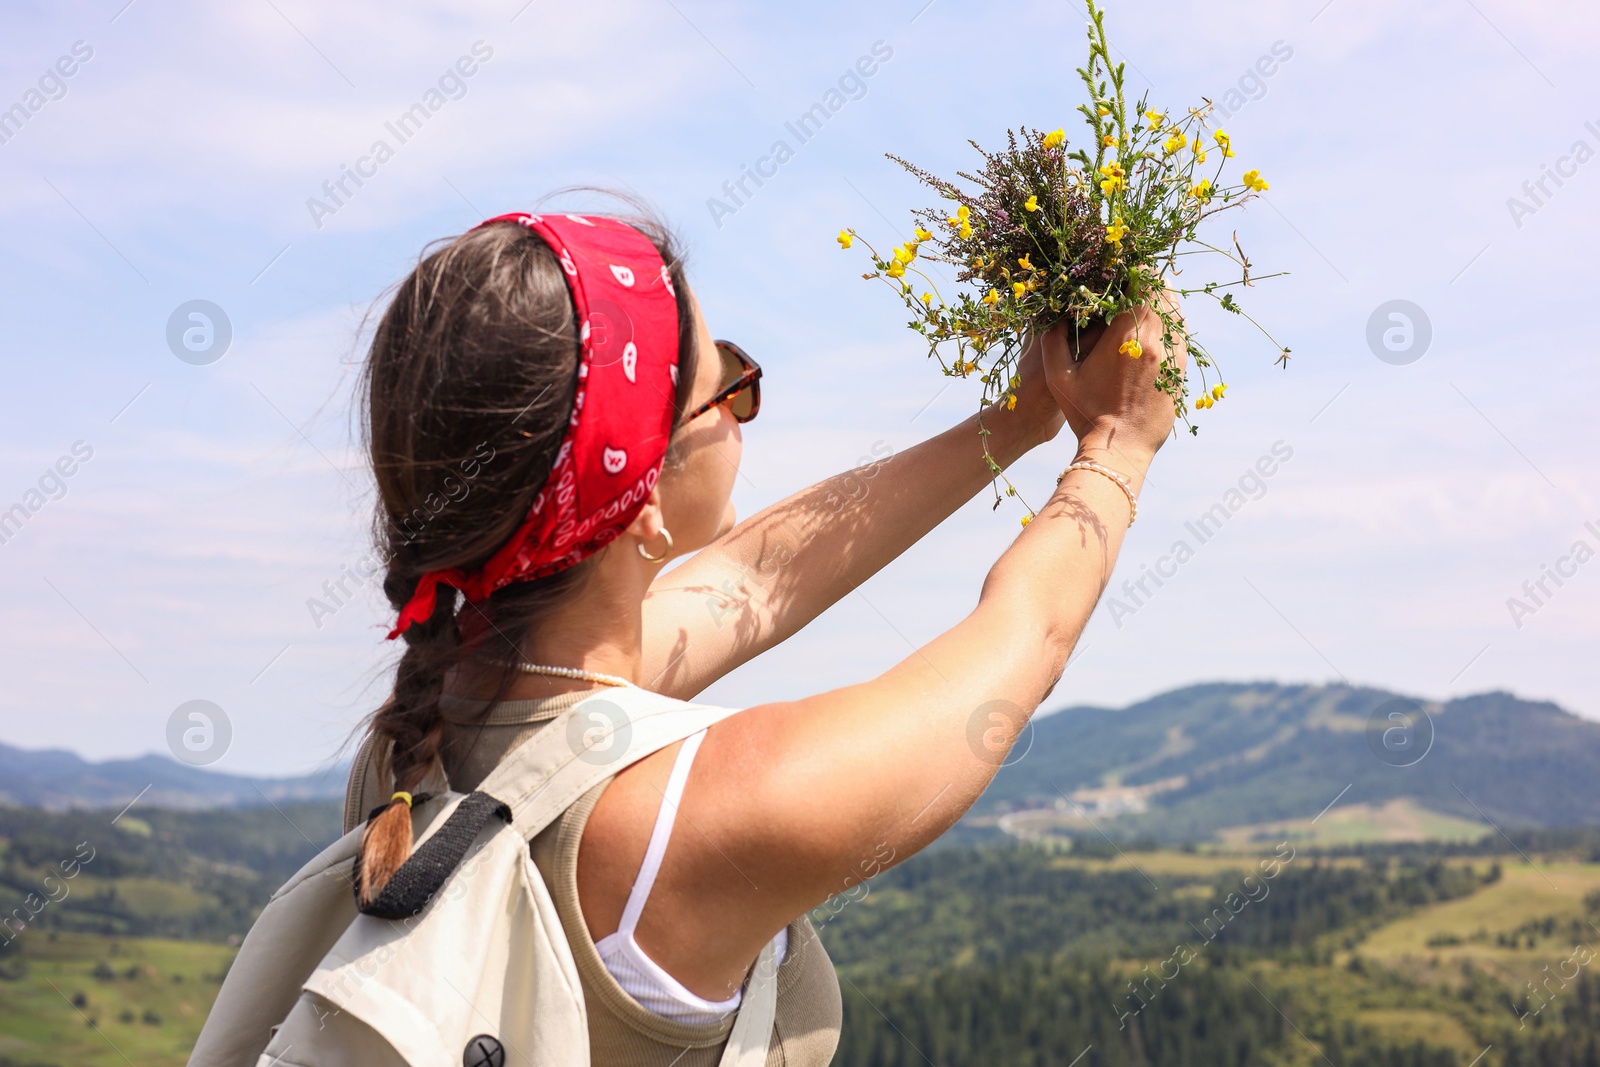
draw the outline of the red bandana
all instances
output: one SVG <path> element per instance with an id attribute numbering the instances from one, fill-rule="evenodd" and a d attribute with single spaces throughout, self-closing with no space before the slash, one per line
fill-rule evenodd
<path id="1" fill-rule="evenodd" d="M 513 214 L 491 218 L 479 226 L 515 221 L 536 233 L 557 253 L 574 304 L 581 342 L 573 409 L 552 470 L 519 528 L 479 571 L 471 573 L 455 568 L 425 573 L 387 638 L 396 639 L 409 625 L 432 617 L 439 583 L 460 589 L 468 601 L 479 602 L 510 583 L 542 577 L 581 561 L 616 539 L 637 515 L 657 481 L 672 430 L 678 372 L 678 308 L 670 274 L 652 241 L 633 227 L 605 216 Z"/>

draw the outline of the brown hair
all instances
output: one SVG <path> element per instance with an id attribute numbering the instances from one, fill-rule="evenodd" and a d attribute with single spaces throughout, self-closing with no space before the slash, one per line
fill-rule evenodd
<path id="1" fill-rule="evenodd" d="M 400 285 L 378 323 L 362 373 L 363 429 L 376 481 L 375 540 L 387 566 L 384 593 L 397 611 L 412 595 L 425 571 L 455 567 L 475 571 L 514 533 L 551 470 L 574 399 L 579 350 L 576 316 L 562 269 L 547 243 L 527 228 L 508 222 L 479 228 L 430 248 Z M 445 727 L 439 704 L 446 676 L 464 657 L 455 589 L 441 584 L 432 616 L 407 628 L 392 695 L 371 717 L 369 728 L 377 741 L 389 741 L 388 764 L 398 791 L 413 791 L 438 755 Z M 541 579 L 514 583 L 463 610 L 473 614 L 471 659 L 500 669 L 495 704 L 515 680 L 524 640 L 556 605 L 575 593 L 591 569 L 588 560 Z M 362 841 L 360 897 L 364 905 L 374 899 L 411 850 L 409 804 L 394 800 L 368 825 Z M 677 244 L 663 226 L 644 217 L 626 219 L 657 246 L 678 294 L 679 362 L 675 424 L 681 423 L 695 376 L 696 329 Z"/>

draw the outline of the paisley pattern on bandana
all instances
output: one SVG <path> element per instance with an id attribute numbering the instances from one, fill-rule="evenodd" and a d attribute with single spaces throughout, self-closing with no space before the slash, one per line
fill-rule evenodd
<path id="1" fill-rule="evenodd" d="M 554 250 L 563 270 L 579 325 L 580 357 L 572 412 L 553 468 L 520 527 L 478 572 L 454 568 L 426 573 L 400 613 L 389 640 L 433 614 L 440 583 L 460 589 L 468 601 L 479 602 L 512 582 L 539 578 L 580 562 L 617 538 L 634 519 L 657 482 L 672 429 L 678 368 L 678 309 L 669 271 L 651 240 L 628 224 L 605 216 L 512 214 L 493 217 L 479 226 L 514 222 L 534 232 Z"/>

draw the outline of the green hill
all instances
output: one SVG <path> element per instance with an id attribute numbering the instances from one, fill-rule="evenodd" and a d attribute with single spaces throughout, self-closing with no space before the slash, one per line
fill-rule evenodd
<path id="1" fill-rule="evenodd" d="M 1416 701 L 1369 687 L 1205 684 L 1169 692 L 1126 708 L 1073 707 L 1037 718 L 969 819 L 970 826 L 997 826 L 1022 836 L 1095 834 L 1094 826 L 1119 839 L 1206 840 L 1229 828 L 1315 819 L 1331 804 L 1400 813 L 1428 812 L 1449 818 L 1443 827 L 1543 827 L 1600 824 L 1600 726 L 1554 706 L 1492 691 L 1443 703 Z M 1412 729 L 1387 717 L 1391 711 L 1415 717 Z"/>
<path id="2" fill-rule="evenodd" d="M 1600 832 L 1518 831 L 1515 847 L 1502 839 L 1453 849 L 1406 844 L 1322 857 L 1280 843 L 1257 855 L 1102 849 L 1108 858 L 1021 844 L 927 852 L 873 879 L 863 892 L 812 913 L 842 978 L 846 1016 L 837 1067 L 1069 1067 L 1596 1067 L 1600 1062 L 1600 983 L 1586 964 L 1600 924 L 1600 872 Z"/>
<path id="3" fill-rule="evenodd" d="M 139 810 L 138 815 L 99 811 L 44 812 L 36 809 L 0 808 L 0 918 L 27 926 L 23 938 L 40 931 L 73 931 L 136 937 L 171 937 L 216 941 L 242 937 L 270 894 L 315 854 L 340 836 L 341 805 L 322 802 L 206 812 Z M 70 879 L 62 878 L 62 869 L 74 872 Z"/>
<path id="4" fill-rule="evenodd" d="M 1419 707 L 1382 690 L 1264 684 L 1195 685 L 1122 709 L 1074 707 L 1040 717 L 970 816 L 931 849 L 812 913 L 841 974 L 847 1016 L 839 1067 L 1004 1065 L 1302 1067 L 1600 1067 L 1600 985 L 1589 968 L 1533 998 L 1527 979 L 1573 965 L 1578 945 L 1600 945 L 1600 829 L 1600 752 L 1600 727 L 1553 706 L 1493 693 Z M 135 760 L 108 773 L 72 760 L 40 801 L 59 808 L 0 807 L 0 897 L 12 920 L 0 946 L 0 1067 L 183 1063 L 239 940 L 273 890 L 340 832 L 337 790 L 324 782 L 307 798 L 242 807 L 263 783 L 184 771 L 165 780 L 185 806 L 213 799 L 210 811 L 94 803 L 144 768 Z M 75 862 L 65 898 L 43 902 L 44 875 Z M 1418 719 L 1383 745 L 1397 707 Z M 1257 877 L 1273 856 L 1293 855 L 1271 879 Z"/>

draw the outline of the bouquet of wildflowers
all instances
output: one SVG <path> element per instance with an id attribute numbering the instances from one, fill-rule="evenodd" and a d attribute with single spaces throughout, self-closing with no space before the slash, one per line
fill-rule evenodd
<path id="1" fill-rule="evenodd" d="M 980 413 L 994 403 L 1016 405 L 1017 362 L 1027 336 L 1065 322 L 1077 332 L 1145 304 L 1158 313 L 1165 329 L 1157 381 L 1192 434 L 1198 432 L 1190 411 L 1210 409 L 1227 391 L 1213 358 L 1158 296 L 1167 288 L 1177 295 L 1203 294 L 1261 328 L 1239 303 L 1237 293 L 1256 279 L 1235 237 L 1230 248 L 1206 241 L 1199 232 L 1211 215 L 1244 203 L 1269 187 L 1257 169 L 1247 170 L 1231 185 L 1222 175 L 1234 153 L 1229 134 L 1209 124 L 1211 105 L 1171 114 L 1150 110 L 1147 96 L 1130 109 L 1124 94 L 1124 65 L 1111 63 L 1101 10 L 1089 0 L 1089 62 L 1078 70 L 1090 100 L 1078 107 L 1092 134 L 1087 146 L 1069 150 L 1065 130 L 1009 132 L 1007 149 L 993 154 L 970 142 L 984 160 L 978 174 L 957 173 L 978 188 L 972 194 L 895 156 L 890 156 L 951 205 L 914 211 L 914 236 L 884 257 L 863 240 L 875 268 L 863 278 L 885 280 L 914 313 L 909 326 L 923 335 L 946 376 L 977 377 L 983 386 Z M 1180 259 L 1198 254 L 1218 254 L 1231 262 L 1238 280 L 1182 287 Z M 954 267 L 957 282 L 975 287 L 946 297 L 924 266 L 930 262 Z M 1199 380 L 1196 392 L 1174 357 L 1179 339 L 1186 345 Z M 1016 492 L 984 444 L 989 466 L 1011 496 Z M 1128 340 L 1119 351 L 1132 359 L 1146 355 L 1137 340 Z M 861 237 L 848 228 L 837 239 L 846 250 Z M 1285 366 L 1290 352 L 1263 330 Z"/>

